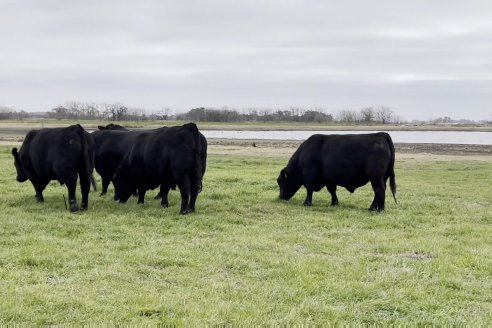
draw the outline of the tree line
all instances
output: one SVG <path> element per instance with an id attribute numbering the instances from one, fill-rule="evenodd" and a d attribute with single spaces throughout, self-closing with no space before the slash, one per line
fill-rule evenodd
<path id="1" fill-rule="evenodd" d="M 201 107 L 192 109 L 183 113 L 171 114 L 169 107 L 156 112 L 149 112 L 142 108 L 130 107 L 120 103 L 101 103 L 69 102 L 62 105 L 56 106 L 42 116 L 55 119 L 88 120 L 131 121 L 160 120 L 186 120 L 198 122 L 305 122 L 320 123 L 339 122 L 398 123 L 399 119 L 390 108 L 382 106 L 374 108 L 370 107 L 364 108 L 359 111 L 351 110 L 344 110 L 331 114 L 320 108 L 306 109 L 298 107 L 293 107 L 286 109 L 258 109 L 254 108 L 238 110 L 225 107 L 219 109 Z M 0 107 L 0 119 L 24 119 L 30 117 L 30 113 L 23 111 L 19 112 L 7 107 Z"/>
<path id="2" fill-rule="evenodd" d="M 60 119 L 109 120 L 110 121 L 133 121 L 156 120 L 165 120 L 170 119 L 170 110 L 166 109 L 158 112 L 148 113 L 145 109 L 136 107 L 130 107 L 120 103 L 103 103 L 99 104 L 79 102 L 69 102 L 62 105 L 60 105 L 52 109 L 47 114 L 47 118 Z"/>
<path id="3" fill-rule="evenodd" d="M 0 120 L 22 120 L 30 117 L 30 113 L 27 112 L 23 110 L 19 111 L 17 111 L 9 107 L 5 106 L 0 106 Z"/>
<path id="4" fill-rule="evenodd" d="M 200 122 L 295 122 L 318 123 L 328 123 L 332 122 L 343 123 L 388 124 L 403 123 L 402 119 L 388 106 L 366 107 L 359 110 L 345 109 L 330 113 L 321 108 L 311 108 L 291 107 L 287 109 L 261 109 L 253 108 L 237 110 L 226 107 L 220 108 L 212 108 L 200 107 L 191 109 L 187 112 L 173 114 L 170 108 L 164 108 L 159 111 L 150 112 L 142 108 L 130 107 L 120 103 L 98 103 L 78 102 L 74 101 L 59 105 L 45 113 L 29 113 L 23 110 L 19 112 L 7 106 L 0 106 L 0 120 L 21 120 L 33 117 L 39 117 L 55 119 L 87 120 L 129 121 L 182 120 Z M 476 123 L 469 120 L 454 120 L 446 116 L 424 122 L 438 124 L 467 123 Z"/>

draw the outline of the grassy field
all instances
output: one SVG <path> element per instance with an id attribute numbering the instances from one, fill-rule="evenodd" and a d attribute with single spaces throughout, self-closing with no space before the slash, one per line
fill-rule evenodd
<path id="1" fill-rule="evenodd" d="M 66 188 L 53 183 L 47 188 L 44 205 L 35 203 L 33 187 L 28 183 L 16 183 L 10 147 L 2 146 L 0 152 L 0 324 L 12 323 L 42 325 L 71 323 L 84 324 L 268 324 L 331 323 L 436 324 L 469 324 L 486 326 L 492 324 L 492 160 L 484 158 L 433 156 L 397 156 L 396 177 L 398 188 L 398 205 L 388 196 L 386 212 L 378 214 L 367 212 L 373 193 L 368 185 L 352 194 L 339 190 L 340 207 L 331 208 L 326 190 L 315 194 L 312 207 L 302 207 L 305 194 L 303 189 L 289 202 L 279 202 L 276 177 L 288 158 L 285 154 L 269 157 L 214 153 L 210 154 L 203 190 L 197 201 L 197 213 L 180 217 L 178 192 L 170 192 L 170 208 L 162 209 L 153 197 L 156 191 L 148 193 L 146 205 L 137 205 L 135 198 L 127 204 L 113 204 L 111 196 L 101 197 L 92 191 L 89 211 L 78 214 L 66 212 L 63 200 Z"/>

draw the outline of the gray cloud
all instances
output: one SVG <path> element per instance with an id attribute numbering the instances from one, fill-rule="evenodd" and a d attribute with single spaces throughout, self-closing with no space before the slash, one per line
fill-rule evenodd
<path id="1" fill-rule="evenodd" d="M 28 110 L 47 110 L 68 100 L 103 102 L 117 101 L 154 110 L 165 106 L 181 110 L 196 106 L 225 106 L 244 108 L 254 107 L 319 106 L 331 111 L 374 105 L 387 105 L 406 119 L 423 119 L 447 115 L 457 118 L 492 119 L 492 25 L 491 21 L 492 3 L 481 1 L 316 1 L 137 1 L 46 1 L 3 0 L 0 16 L 0 104 Z"/>

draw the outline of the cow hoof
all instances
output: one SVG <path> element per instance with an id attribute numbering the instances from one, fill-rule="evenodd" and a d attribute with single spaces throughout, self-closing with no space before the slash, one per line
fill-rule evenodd
<path id="1" fill-rule="evenodd" d="M 40 203 L 44 202 L 44 200 L 43 196 L 40 196 L 36 195 L 35 198 L 38 203 Z"/>
<path id="2" fill-rule="evenodd" d="M 303 205 L 306 206 L 312 206 L 312 202 L 304 202 Z"/>
<path id="3" fill-rule="evenodd" d="M 192 212 L 189 211 L 191 210 L 182 210 L 181 212 L 180 210 L 180 215 L 186 215 Z"/>
<path id="4" fill-rule="evenodd" d="M 73 212 L 78 212 L 79 208 L 77 204 L 71 204 L 70 207 L 70 212 L 75 213 Z"/>
<path id="5" fill-rule="evenodd" d="M 374 212 L 381 212 L 385 210 L 379 207 L 371 207 L 370 206 L 369 211 Z"/>
<path id="6" fill-rule="evenodd" d="M 84 211 L 88 209 L 88 204 L 86 204 L 82 203 L 80 209 L 80 210 Z"/>
<path id="7" fill-rule="evenodd" d="M 169 204 L 167 203 L 161 203 L 161 206 L 164 208 L 168 208 L 169 206 Z"/>

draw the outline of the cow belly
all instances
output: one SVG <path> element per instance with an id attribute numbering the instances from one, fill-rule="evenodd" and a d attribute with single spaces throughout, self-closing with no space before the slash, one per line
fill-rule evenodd
<path id="1" fill-rule="evenodd" d="M 346 188 L 349 192 L 353 193 L 359 187 L 363 186 L 369 182 L 369 178 L 357 172 L 351 174 L 347 172 L 342 172 L 337 175 L 332 175 L 327 179 L 329 184 L 340 186 Z"/>
<path id="2" fill-rule="evenodd" d="M 356 189 L 365 185 L 370 181 L 366 179 L 367 180 L 363 180 L 348 182 L 349 183 L 339 184 L 339 185 L 347 189 L 349 192 L 353 193 Z"/>

